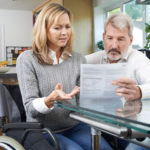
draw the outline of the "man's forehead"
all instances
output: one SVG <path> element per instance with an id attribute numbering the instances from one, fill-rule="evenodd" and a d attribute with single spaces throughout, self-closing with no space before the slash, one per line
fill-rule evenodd
<path id="1" fill-rule="evenodd" d="M 123 35 L 118 35 L 110 34 L 106 34 L 107 37 L 116 38 L 121 38 L 119 39 L 123 38 L 122 39 L 126 37 Z"/>
<path id="2" fill-rule="evenodd" d="M 110 36 L 119 36 L 123 37 L 129 34 L 129 31 L 128 27 L 125 27 L 122 29 L 115 27 L 114 27 L 110 24 L 108 24 L 106 28 L 105 35 Z"/>

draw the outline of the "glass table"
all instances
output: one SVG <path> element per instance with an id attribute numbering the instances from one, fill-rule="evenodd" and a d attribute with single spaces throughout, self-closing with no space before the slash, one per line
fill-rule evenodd
<path id="1" fill-rule="evenodd" d="M 137 100 L 131 101 L 127 101 L 122 98 L 117 97 L 119 98 L 105 99 L 86 99 L 82 100 L 82 99 L 75 100 L 75 99 L 64 102 L 58 101 L 55 105 L 62 108 L 70 111 L 70 117 L 77 120 L 85 123 L 90 125 L 91 127 L 92 141 L 92 146 L 93 150 L 99 150 L 100 148 L 100 139 L 101 131 L 130 141 L 145 147 L 150 148 L 150 99 Z"/>

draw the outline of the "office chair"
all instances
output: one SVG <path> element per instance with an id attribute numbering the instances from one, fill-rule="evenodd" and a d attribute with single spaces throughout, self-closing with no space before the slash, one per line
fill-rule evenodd
<path id="1" fill-rule="evenodd" d="M 7 89 L 4 85 L 0 84 L 0 128 L 1 132 L 0 141 L 0 147 L 2 147 L 7 150 L 25 150 L 23 149 L 30 150 L 59 150 L 59 146 L 58 142 L 53 134 L 48 128 L 44 128 L 42 124 L 41 123 L 21 122 L 25 120 L 24 116 L 23 119 L 21 116 L 24 111 L 23 117 L 25 114 L 24 107 L 20 105 L 23 105 L 20 101 L 22 102 L 22 99 L 14 100 L 8 90 L 8 86 Z M 43 134 L 43 132 L 45 133 L 49 133 L 51 137 L 52 141 L 51 145 L 46 139 Z M 20 113 L 19 107 L 23 108 Z M 20 94 L 21 96 L 20 92 L 20 90 L 18 94 Z M 17 103 L 19 100 L 19 106 L 18 103 Z M 14 149 L 12 148 L 14 145 Z M 18 89 L 19 90 L 19 86 Z"/>
<path id="2" fill-rule="evenodd" d="M 143 52 L 150 60 L 150 50 L 144 49 L 139 49 L 139 51 Z"/>

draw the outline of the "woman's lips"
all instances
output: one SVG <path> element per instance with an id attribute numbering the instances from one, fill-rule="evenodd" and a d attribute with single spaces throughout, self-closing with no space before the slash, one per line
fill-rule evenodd
<path id="1" fill-rule="evenodd" d="M 59 40 L 62 42 L 66 42 L 67 40 L 67 38 L 60 38 Z"/>

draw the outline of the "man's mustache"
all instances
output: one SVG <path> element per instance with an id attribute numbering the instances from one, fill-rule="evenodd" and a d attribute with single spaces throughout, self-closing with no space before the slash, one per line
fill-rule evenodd
<path id="1" fill-rule="evenodd" d="M 112 49 L 108 50 L 108 53 L 113 52 L 117 52 L 118 54 L 122 54 L 121 53 L 119 50 L 115 49 Z"/>

